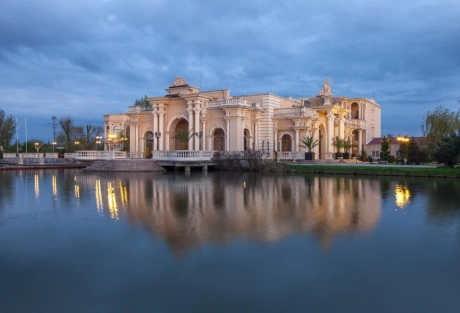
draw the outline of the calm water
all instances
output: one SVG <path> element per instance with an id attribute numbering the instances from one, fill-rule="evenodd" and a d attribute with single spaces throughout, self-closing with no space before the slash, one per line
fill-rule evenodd
<path id="1" fill-rule="evenodd" d="M 49 170 L 45 171 L 0 172 L 0 312 L 110 312 L 419 312 L 460 312 L 460 183 L 455 180 L 411 179 L 380 179 L 232 173 L 154 174 L 90 174 L 75 170 Z"/>

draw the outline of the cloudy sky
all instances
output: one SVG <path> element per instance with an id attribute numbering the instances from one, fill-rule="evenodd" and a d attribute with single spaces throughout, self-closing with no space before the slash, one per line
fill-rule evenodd
<path id="1" fill-rule="evenodd" d="M 347 1 L 335 0 L 193 0 L 86 0 L 72 1 L 50 0 L 2 0 L 0 15 L 0 108 L 19 120 L 19 140 L 24 141 L 24 118 L 27 118 L 28 139 L 52 140 L 51 116 L 71 116 L 80 124 L 102 124 L 104 114 L 125 112 L 137 97 L 163 95 L 176 76 L 183 76 L 192 85 L 201 86 L 203 90 L 229 88 L 232 95 L 270 92 L 283 96 L 314 96 L 321 89 L 324 78 L 329 77 L 334 95 L 354 97 L 374 97 L 382 107 L 382 133 L 419 135 L 423 113 L 441 104 L 453 110 L 459 109 L 460 89 L 460 0 L 351 0 Z"/>

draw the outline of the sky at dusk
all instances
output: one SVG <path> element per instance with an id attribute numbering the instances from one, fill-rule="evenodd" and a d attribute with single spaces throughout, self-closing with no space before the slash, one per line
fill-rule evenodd
<path id="1" fill-rule="evenodd" d="M 62 1 L 58 0 L 2 0 L 0 12 L 0 109 L 19 120 L 19 141 L 25 141 L 25 116 L 27 120 L 28 138 L 52 141 L 52 117 L 72 116 L 77 124 L 102 124 L 104 114 L 125 112 L 135 99 L 145 96 L 161 96 L 177 76 L 182 76 L 192 85 L 208 90 L 229 88 L 232 95 L 270 92 L 285 97 L 315 96 L 321 88 L 325 77 L 329 78 L 334 96 L 375 98 L 382 108 L 382 134 L 419 136 L 423 113 L 441 104 L 450 109 L 458 110 L 460 95 L 460 0 L 380 0 L 317 0 L 185 1 L 147 0 L 143 1 L 97 0 Z"/>

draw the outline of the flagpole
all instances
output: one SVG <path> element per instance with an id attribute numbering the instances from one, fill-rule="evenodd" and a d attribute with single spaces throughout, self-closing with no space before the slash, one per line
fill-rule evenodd
<path id="1" fill-rule="evenodd" d="M 25 119 L 25 133 L 26 145 L 25 143 L 26 147 L 26 153 L 27 155 L 28 151 L 27 149 L 28 149 L 27 145 L 28 147 L 27 136 L 27 131 L 26 116 Z"/>
<path id="2" fill-rule="evenodd" d="M 18 122 L 16 117 L 16 134 L 17 148 L 17 156 L 19 155 L 18 144 Z"/>

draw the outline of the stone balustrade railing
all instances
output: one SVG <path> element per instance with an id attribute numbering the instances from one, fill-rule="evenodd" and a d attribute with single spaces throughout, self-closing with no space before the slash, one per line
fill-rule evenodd
<path id="1" fill-rule="evenodd" d="M 210 160 L 213 156 L 213 151 L 188 150 L 173 150 L 169 151 L 152 151 L 152 159 L 159 160 Z"/>
<path id="2" fill-rule="evenodd" d="M 245 99 L 228 99 L 219 101 L 209 103 L 207 107 L 209 108 L 227 106 L 239 106 L 256 108 L 260 109 L 261 107 L 260 103 L 259 102 L 253 103 L 249 102 Z"/>
<path id="3" fill-rule="evenodd" d="M 275 118 L 278 117 L 288 118 L 305 117 L 310 117 L 317 118 L 318 116 L 317 112 L 311 109 L 304 107 L 294 107 L 290 108 L 285 108 L 275 109 L 274 112 Z"/>

